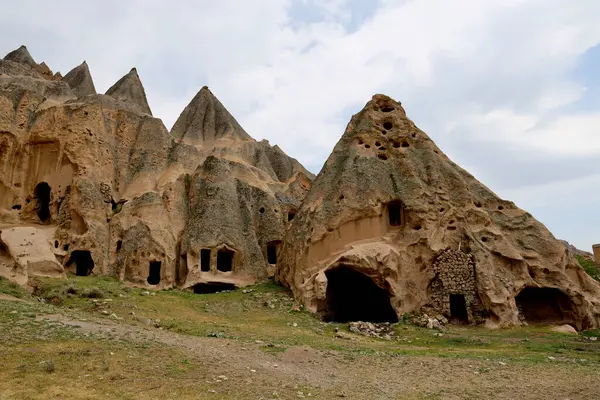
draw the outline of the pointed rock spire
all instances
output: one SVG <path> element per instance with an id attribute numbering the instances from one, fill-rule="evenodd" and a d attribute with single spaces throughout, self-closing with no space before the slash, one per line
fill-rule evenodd
<path id="1" fill-rule="evenodd" d="M 197 94 L 183 111 L 173 127 L 171 133 L 174 138 L 181 140 L 190 145 L 201 145 L 213 142 L 218 139 L 225 138 L 247 141 L 253 140 L 249 134 L 245 132 L 241 126 L 217 98 L 212 93 L 205 85 Z"/>
<path id="2" fill-rule="evenodd" d="M 150 108 L 148 104 L 144 88 L 137 72 L 136 68 L 132 68 L 128 74 L 127 74 L 114 84 L 105 94 L 108 95 L 118 100 L 132 104 L 138 107 L 143 112 L 147 114 L 152 115 Z"/>
<path id="3" fill-rule="evenodd" d="M 35 68 L 39 65 L 35 61 L 30 54 L 28 50 L 25 46 L 20 46 L 19 48 L 7 54 L 4 58 L 4 60 L 15 62 L 21 64 L 26 65 L 32 68 Z"/>
<path id="4" fill-rule="evenodd" d="M 97 93 L 87 64 L 84 60 L 84 62 L 70 71 L 63 79 L 66 83 L 67 82 L 77 97 L 83 97 L 89 95 L 93 95 Z"/>

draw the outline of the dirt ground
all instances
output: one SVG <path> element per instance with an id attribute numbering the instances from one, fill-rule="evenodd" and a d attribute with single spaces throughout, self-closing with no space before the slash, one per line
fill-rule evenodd
<path id="1" fill-rule="evenodd" d="M 17 299 L 3 294 L 0 298 L 0 399 L 95 399 L 108 398 L 131 399 L 296 399 L 300 398 L 399 399 L 600 399 L 600 349 L 597 343 L 578 335 L 557 335 L 535 330 L 529 332 L 524 340 L 520 334 L 493 332 L 489 334 L 475 328 L 458 328 L 433 336 L 432 332 L 411 327 L 399 327 L 399 337 L 393 342 L 346 333 L 341 339 L 324 327 L 322 342 L 313 339 L 301 329 L 315 331 L 311 324 L 322 325 L 311 316 L 292 315 L 292 319 L 303 321 L 297 329 L 284 319 L 272 331 L 260 331 L 265 340 L 229 335 L 226 324 L 218 325 L 225 333 L 194 334 L 182 333 L 149 324 L 142 318 L 130 321 L 113 305 L 110 314 L 86 310 L 76 304 L 57 306 L 41 303 L 34 298 Z M 166 300 L 157 296 L 138 296 L 133 303 L 129 292 L 128 304 L 139 314 L 144 310 L 143 301 L 151 301 L 149 309 L 159 315 L 158 305 Z M 279 317 L 289 315 L 287 310 L 272 310 L 259 301 L 256 314 L 248 309 L 245 321 L 236 321 L 245 326 L 255 318 L 261 320 L 259 305 Z M 223 305 L 233 300 L 218 294 Z M 203 305 L 213 300 L 209 296 L 202 297 Z M 287 337 L 280 336 L 279 330 L 287 332 Z"/>

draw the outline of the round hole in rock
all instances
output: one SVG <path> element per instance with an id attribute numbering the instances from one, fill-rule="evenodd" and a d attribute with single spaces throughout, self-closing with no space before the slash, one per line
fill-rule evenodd
<path id="1" fill-rule="evenodd" d="M 37 214 L 41 222 L 48 222 L 50 218 L 50 208 L 49 210 L 51 189 L 49 185 L 45 182 L 40 182 L 36 187 L 34 191 L 34 198 L 36 201 L 36 206 Z"/>
<path id="2" fill-rule="evenodd" d="M 551 271 L 547 268 L 544 268 L 543 271 L 544 274 L 549 274 L 550 272 Z"/>
<path id="3" fill-rule="evenodd" d="M 394 142 L 393 145 L 394 148 L 398 148 L 400 147 L 400 143 L 396 142 Z"/>
<path id="4" fill-rule="evenodd" d="M 442 213 L 446 210 L 444 208 L 440 208 L 440 213 Z"/>
<path id="5" fill-rule="evenodd" d="M 439 151 L 435 150 L 434 151 L 435 154 L 439 154 Z"/>
<path id="6" fill-rule="evenodd" d="M 477 201 L 474 203 L 477 208 L 481 208 L 482 206 L 481 202 Z"/>
<path id="7" fill-rule="evenodd" d="M 392 129 L 393 127 L 393 126 L 392 122 L 385 122 L 383 125 L 384 129 L 388 130 L 388 131 Z"/>
<path id="8" fill-rule="evenodd" d="M 449 223 L 451 225 L 455 223 L 455 220 L 450 220 Z"/>
<path id="9" fill-rule="evenodd" d="M 57 248 L 58 248 L 59 244 L 58 240 L 55 240 L 54 243 L 54 247 Z"/>
<path id="10" fill-rule="evenodd" d="M 364 141 L 361 139 L 360 138 L 358 142 L 360 146 L 361 145 L 364 144 Z"/>
<path id="11" fill-rule="evenodd" d="M 387 135 L 387 132 L 383 130 L 381 132 L 382 135 Z"/>
<path id="12" fill-rule="evenodd" d="M 402 144 L 402 147 L 406 148 L 409 147 L 409 143 L 406 141 L 405 140 Z"/>
<path id="13" fill-rule="evenodd" d="M 365 148 L 369 149 L 371 146 L 367 144 L 366 143 Z"/>
<path id="14" fill-rule="evenodd" d="M 119 252 L 120 251 L 122 247 L 122 242 L 123 244 L 122 240 L 118 240 L 116 243 L 116 252 Z"/>
<path id="15" fill-rule="evenodd" d="M 413 227 L 414 230 L 418 230 L 417 231 L 422 229 L 423 228 L 419 225 L 417 225 Z"/>
<path id="16" fill-rule="evenodd" d="M 391 112 L 395 110 L 394 108 L 389 106 L 385 106 L 381 111 L 387 113 Z"/>
<path id="17" fill-rule="evenodd" d="M 414 138 L 418 135 L 416 133 L 412 133 L 412 137 Z"/>
<path id="18" fill-rule="evenodd" d="M 326 272 L 328 282 L 326 292 L 326 308 L 323 318 L 327 321 L 344 322 L 355 321 L 378 322 L 398 322 L 398 317 L 391 305 L 388 291 L 376 285 L 372 279 L 350 267 L 342 265 Z"/>
<path id="19" fill-rule="evenodd" d="M 484 242 L 487 242 L 488 240 L 488 238 L 487 237 L 483 237 L 480 239 Z"/>
<path id="20" fill-rule="evenodd" d="M 209 282 L 207 283 L 201 283 L 193 286 L 193 290 L 195 294 L 212 294 L 224 291 L 229 291 L 236 290 L 237 286 L 233 284 L 229 283 L 215 282 Z"/>
<path id="21" fill-rule="evenodd" d="M 375 145 L 377 147 L 381 146 L 381 143 L 380 142 L 376 142 Z"/>
<path id="22" fill-rule="evenodd" d="M 503 209 L 504 211 L 504 207 L 502 206 L 498 206 L 498 210 L 502 211 Z"/>
<path id="23" fill-rule="evenodd" d="M 94 267 L 94 262 L 90 252 L 86 250 L 76 250 L 71 253 L 69 261 L 67 263 L 67 268 L 75 264 L 75 274 L 78 276 L 87 276 L 93 271 Z"/>
<path id="24" fill-rule="evenodd" d="M 551 288 L 526 287 L 516 296 L 515 300 L 518 308 L 521 312 L 526 322 L 533 324 L 569 324 L 575 322 L 575 315 L 572 301 L 565 293 L 558 289 Z"/>
<path id="25" fill-rule="evenodd" d="M 378 158 L 385 161 L 386 160 L 388 159 L 388 156 L 385 154 L 378 154 Z"/>
<path id="26" fill-rule="evenodd" d="M 19 204 L 15 204 L 17 205 L 13 205 L 12 208 L 14 210 L 21 210 L 22 208 L 23 207 Z"/>
<path id="27" fill-rule="evenodd" d="M 457 227 L 455 226 L 448 226 L 447 229 L 448 230 L 452 231 L 457 230 Z"/>
<path id="28" fill-rule="evenodd" d="M 263 207 L 262 206 L 259 210 L 259 211 L 262 215 L 265 211 L 265 208 Z"/>
<path id="29" fill-rule="evenodd" d="M 293 220 L 295 218 L 296 212 L 294 211 L 290 211 L 288 214 L 288 222 Z"/>
<path id="30" fill-rule="evenodd" d="M 67 244 L 63 245 L 63 249 L 64 251 L 68 251 L 69 250 L 69 246 L 70 245 Z"/>

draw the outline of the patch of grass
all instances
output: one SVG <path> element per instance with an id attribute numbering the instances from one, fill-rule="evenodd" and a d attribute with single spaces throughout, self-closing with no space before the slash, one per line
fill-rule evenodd
<path id="1" fill-rule="evenodd" d="M 600 281 L 600 270 L 598 266 L 599 265 L 596 265 L 594 261 L 585 258 L 579 255 L 575 255 L 579 263 L 586 272 L 587 273 L 594 279 L 598 281 Z"/>
<path id="2" fill-rule="evenodd" d="M 12 296 L 18 298 L 26 298 L 30 296 L 28 292 L 24 288 L 17 284 L 5 278 L 0 276 L 0 293 Z"/>

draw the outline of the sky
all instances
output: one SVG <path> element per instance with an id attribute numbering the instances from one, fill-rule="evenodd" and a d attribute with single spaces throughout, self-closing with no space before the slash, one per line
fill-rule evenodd
<path id="1" fill-rule="evenodd" d="M 590 252 L 593 243 L 600 243 L 600 22 L 600 0 L 319 0 L 180 0 L 176 1 L 140 0 L 66 1 L 4 0 L 0 17 L 0 53 L 6 54 L 24 43 L 38 62 L 45 61 L 53 71 L 65 73 L 86 59 L 99 92 L 104 92 L 135 65 L 143 82 L 152 111 L 169 129 L 198 90 L 206 84 L 255 139 L 268 139 L 317 174 L 350 120 L 375 93 L 383 93 L 401 101 L 409 116 L 451 158 L 503 198 L 530 212 L 558 237 Z"/>

